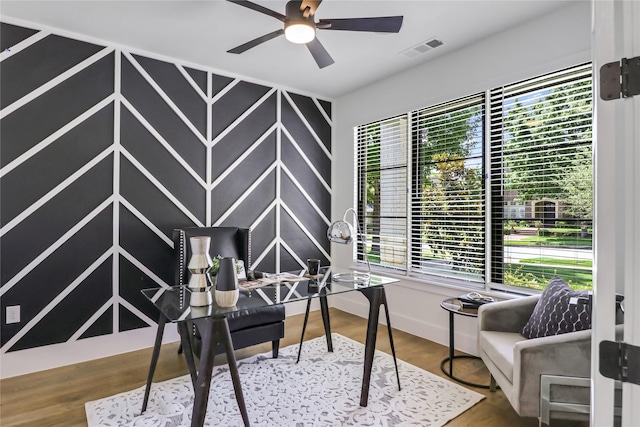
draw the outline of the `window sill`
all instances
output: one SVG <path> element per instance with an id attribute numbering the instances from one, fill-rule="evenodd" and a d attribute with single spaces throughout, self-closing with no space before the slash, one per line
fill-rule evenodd
<path id="1" fill-rule="evenodd" d="M 516 288 L 516 290 L 495 288 L 487 289 L 483 287 L 467 286 L 455 282 L 437 278 L 424 278 L 397 273 L 392 270 L 371 266 L 371 273 L 397 279 L 401 281 L 398 285 L 394 285 L 421 292 L 428 292 L 442 294 L 449 294 L 451 290 L 461 291 L 459 293 L 479 292 L 487 296 L 502 300 L 511 299 L 538 294 L 541 292 L 533 289 Z M 367 271 L 366 264 L 362 264 L 356 263 L 347 268 L 352 270 Z"/>

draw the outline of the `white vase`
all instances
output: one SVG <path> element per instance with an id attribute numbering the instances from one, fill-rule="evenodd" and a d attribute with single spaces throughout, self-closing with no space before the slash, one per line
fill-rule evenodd
<path id="1" fill-rule="evenodd" d="M 189 280 L 188 287 L 193 291 L 202 291 L 207 289 L 212 285 L 210 285 L 206 274 L 192 273 Z"/>
<path id="2" fill-rule="evenodd" d="M 239 298 L 239 289 L 225 291 L 217 290 L 214 291 L 215 295 L 215 299 L 218 306 L 223 307 L 231 307 L 235 306 Z"/>
<path id="3" fill-rule="evenodd" d="M 238 280 L 236 268 L 236 262 L 234 258 L 225 257 L 225 258 L 220 259 L 220 267 L 216 278 L 215 295 L 216 303 L 221 307 L 232 307 L 236 305 L 239 297 Z"/>
<path id="4" fill-rule="evenodd" d="M 202 307 L 207 306 L 212 304 L 213 300 L 210 289 L 205 290 L 201 292 L 202 291 L 190 292 L 190 305 L 196 307 Z"/>
<path id="5" fill-rule="evenodd" d="M 203 307 L 211 304 L 213 300 L 211 292 L 211 285 L 208 280 L 207 273 L 213 262 L 209 253 L 209 249 L 211 238 L 208 236 L 196 236 L 190 238 L 191 253 L 191 257 L 187 266 L 191 274 L 188 285 L 190 292 L 190 305 L 196 307 Z"/>
<path id="6" fill-rule="evenodd" d="M 210 236 L 196 236 L 190 238 L 191 256 L 187 267 L 191 273 L 205 273 L 213 263 L 212 259 L 209 253 L 209 249 L 211 240 Z"/>

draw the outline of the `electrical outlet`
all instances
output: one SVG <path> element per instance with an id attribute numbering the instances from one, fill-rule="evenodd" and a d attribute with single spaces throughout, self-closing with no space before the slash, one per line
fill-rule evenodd
<path id="1" fill-rule="evenodd" d="M 6 324 L 20 323 L 20 305 L 16 305 L 14 306 L 7 306 L 6 309 Z"/>

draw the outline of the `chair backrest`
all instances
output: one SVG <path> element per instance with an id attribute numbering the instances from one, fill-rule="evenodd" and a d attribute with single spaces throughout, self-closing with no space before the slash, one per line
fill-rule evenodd
<path id="1" fill-rule="evenodd" d="M 245 268 L 249 271 L 251 265 L 250 250 L 250 229 L 237 227 L 188 227 L 190 228 L 175 229 L 173 235 L 175 258 L 175 285 L 181 285 L 186 284 L 189 279 L 187 266 L 191 253 L 191 248 L 189 242 L 189 238 L 197 236 L 207 236 L 211 237 L 211 243 L 209 252 L 212 258 L 219 255 L 225 257 L 233 257 L 239 260 L 243 260 L 245 264 Z"/>

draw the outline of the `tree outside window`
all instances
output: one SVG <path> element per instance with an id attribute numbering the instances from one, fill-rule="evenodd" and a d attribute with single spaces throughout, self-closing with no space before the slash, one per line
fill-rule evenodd
<path id="1" fill-rule="evenodd" d="M 356 131 L 358 213 L 365 231 L 366 247 L 359 243 L 357 259 L 362 260 L 366 250 L 374 266 L 403 271 L 413 276 L 442 278 L 477 288 L 507 285 L 542 289 L 556 273 L 575 288 L 590 288 L 592 279 L 593 181 L 592 152 L 592 87 L 591 64 L 587 64 L 488 91 L 358 127 Z"/>

